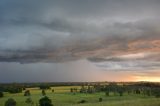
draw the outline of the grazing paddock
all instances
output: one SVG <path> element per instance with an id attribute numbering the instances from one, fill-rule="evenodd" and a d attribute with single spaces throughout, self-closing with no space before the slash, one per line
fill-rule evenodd
<path id="1" fill-rule="evenodd" d="M 70 88 L 77 88 L 79 92 L 80 86 L 62 86 L 60 87 L 52 87 L 51 89 L 47 90 L 45 90 L 47 96 L 51 99 L 54 106 L 160 106 L 160 99 L 152 96 L 148 96 L 133 94 L 128 95 L 127 93 L 123 93 L 125 94 L 123 96 L 115 95 L 112 93 L 110 93 L 110 96 L 106 96 L 104 92 L 98 92 L 90 94 L 82 93 L 72 93 L 70 92 Z M 26 103 L 25 102 L 27 98 L 28 97 L 24 96 L 24 91 L 21 93 L 14 94 L 4 93 L 4 97 L 0 98 L 0 106 L 4 106 L 5 100 L 6 102 L 8 98 L 12 98 L 16 100 L 17 104 L 17 106 L 30 106 Z M 43 97 L 42 95 L 42 91 L 41 90 L 37 88 L 35 89 L 31 88 L 27 88 L 27 90 L 30 90 L 31 96 L 32 101 L 33 99 L 34 105 L 32 106 L 38 106 L 38 103 L 39 99 Z M 99 103 L 99 98 L 102 98 L 102 101 L 100 102 Z M 80 103 L 80 102 L 84 100 L 84 103 Z M 54 92 L 52 92 L 52 89 L 54 89 Z"/>

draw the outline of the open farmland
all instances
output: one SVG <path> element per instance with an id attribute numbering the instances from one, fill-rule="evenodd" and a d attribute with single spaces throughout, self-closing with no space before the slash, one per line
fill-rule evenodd
<path id="1" fill-rule="evenodd" d="M 128 95 L 128 93 L 124 93 L 124 95 L 123 96 L 119 96 L 118 94 L 115 95 L 114 93 L 110 92 L 110 96 L 106 96 L 104 92 L 96 92 L 91 94 L 85 93 L 79 93 L 81 86 L 61 86 L 59 87 L 50 87 L 52 88 L 48 90 L 45 90 L 46 94 L 46 96 L 50 98 L 52 100 L 52 104 L 55 106 L 160 106 L 160 99 L 153 96 L 148 96 L 140 94 L 132 94 Z M 24 91 L 21 93 L 11 94 L 6 92 L 5 94 L 4 92 L 4 97 L 2 98 L 0 98 L 0 106 L 4 106 L 5 101 L 9 98 L 13 98 L 16 100 L 17 104 L 17 106 L 31 106 L 26 103 L 25 102 L 27 98 L 28 97 L 24 96 Z M 43 91 L 38 88 L 35 89 L 31 88 L 27 88 L 27 90 L 30 90 L 31 96 L 30 96 L 34 103 L 32 106 L 39 106 L 38 105 L 39 99 L 43 97 L 41 92 Z M 70 92 L 70 88 L 77 88 L 78 90 L 78 92 L 76 93 L 72 93 Z M 87 102 L 83 103 L 77 103 L 82 100 L 84 100 Z M 101 102 L 99 102 L 99 98 L 101 98 L 104 100 Z M 51 89 L 54 89 L 54 91 L 53 93 Z"/>

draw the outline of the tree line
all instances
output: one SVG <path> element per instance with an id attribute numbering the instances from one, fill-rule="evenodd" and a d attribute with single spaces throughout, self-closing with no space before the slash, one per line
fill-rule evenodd
<path id="1" fill-rule="evenodd" d="M 160 85 L 155 83 L 135 83 L 127 84 L 123 83 L 119 84 L 115 82 L 110 82 L 112 83 L 109 83 L 106 85 L 97 84 L 93 85 L 86 85 L 81 87 L 80 92 L 81 93 L 90 93 L 101 92 L 105 92 L 106 97 L 107 96 L 110 96 L 110 93 L 113 93 L 115 95 L 119 94 L 119 96 L 123 96 L 124 92 L 125 93 L 129 94 L 127 95 L 132 94 L 141 94 L 145 96 L 151 96 L 160 97 Z"/>

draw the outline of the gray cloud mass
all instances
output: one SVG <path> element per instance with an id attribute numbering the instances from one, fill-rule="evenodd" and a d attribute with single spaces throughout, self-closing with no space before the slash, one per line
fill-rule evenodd
<path id="1" fill-rule="evenodd" d="M 86 59 L 90 62 L 94 63 L 97 67 L 101 68 L 105 68 L 107 70 L 143 70 L 160 69 L 159 65 L 160 59 L 159 55 L 160 53 L 160 6 L 159 7 L 160 1 L 158 0 L 100 0 L 102 1 L 94 0 L 86 0 L 82 1 L 78 0 L 51 0 L 53 1 L 47 0 L 16 0 L 12 1 L 8 0 L 1 0 L 0 7 L 0 62 L 34 63 L 62 63 Z"/>

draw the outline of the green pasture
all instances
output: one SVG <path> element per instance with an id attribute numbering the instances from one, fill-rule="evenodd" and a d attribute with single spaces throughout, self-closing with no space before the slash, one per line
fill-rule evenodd
<path id="1" fill-rule="evenodd" d="M 76 88 L 80 89 L 80 86 L 63 86 L 59 87 L 52 87 L 53 90 L 54 88 L 54 92 L 53 94 L 52 90 L 46 90 L 46 95 L 51 99 L 54 106 L 160 106 L 160 98 L 150 97 L 142 95 L 133 94 L 129 95 L 127 93 L 120 97 L 117 93 L 117 95 L 112 95 L 114 94 L 110 93 L 111 95 L 110 96 L 106 96 L 104 92 L 90 94 L 86 94 L 76 93 L 77 94 L 70 93 L 70 88 Z M 28 98 L 24 96 L 24 92 L 16 94 L 14 94 L 4 93 L 4 97 L 2 98 L 0 98 L 0 106 L 4 106 L 5 101 L 9 98 L 12 98 L 16 100 L 17 104 L 17 106 L 31 106 L 27 104 L 26 105 L 25 100 Z M 34 101 L 34 106 L 37 106 L 38 104 L 39 99 L 42 97 L 41 90 L 39 89 L 28 88 L 30 91 L 32 100 Z M 88 102 L 81 104 L 77 103 L 82 100 L 86 100 Z M 99 98 L 101 98 L 104 100 L 101 102 L 99 102 Z"/>

